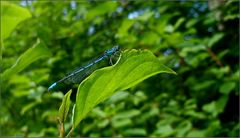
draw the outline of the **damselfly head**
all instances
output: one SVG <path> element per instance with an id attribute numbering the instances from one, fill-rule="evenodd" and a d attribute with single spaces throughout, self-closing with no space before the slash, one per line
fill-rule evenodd
<path id="1" fill-rule="evenodd" d="M 116 45 L 118 46 L 115 46 L 112 48 L 105 51 L 105 53 L 107 56 L 111 56 L 112 55 L 118 51 L 120 50 L 120 46 Z"/>

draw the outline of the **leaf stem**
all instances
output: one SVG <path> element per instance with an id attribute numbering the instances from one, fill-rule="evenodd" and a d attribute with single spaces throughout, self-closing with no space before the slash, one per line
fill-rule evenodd
<path id="1" fill-rule="evenodd" d="M 60 123 L 60 138 L 63 138 L 64 136 L 64 132 L 65 128 L 64 127 L 64 123 Z"/>
<path id="2" fill-rule="evenodd" d="M 66 137 L 66 138 L 70 138 L 70 136 L 74 129 L 73 125 L 71 129 L 69 132 Z"/>

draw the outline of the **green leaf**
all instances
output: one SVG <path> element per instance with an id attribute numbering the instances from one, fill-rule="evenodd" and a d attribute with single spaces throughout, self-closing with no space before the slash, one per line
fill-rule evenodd
<path id="1" fill-rule="evenodd" d="M 128 97 L 129 95 L 129 93 L 124 91 L 121 91 L 117 93 L 110 97 L 107 102 L 111 103 L 115 103 L 121 101 L 122 101 Z"/>
<path id="2" fill-rule="evenodd" d="M 165 32 L 169 33 L 173 33 L 174 29 L 175 28 L 171 25 L 167 25 L 165 28 Z"/>
<path id="3" fill-rule="evenodd" d="M 112 126 L 115 128 L 122 128 L 127 126 L 131 126 L 129 125 L 133 124 L 132 120 L 128 118 L 126 119 L 119 119 L 115 120 L 117 119 L 112 120 Z"/>
<path id="4" fill-rule="evenodd" d="M 7 2 L 2 2 L 1 7 L 1 39 L 3 40 L 7 38 L 17 25 L 18 24 L 26 19 L 31 17 L 31 16 L 30 12 L 26 9 L 18 6 L 14 4 Z"/>
<path id="5" fill-rule="evenodd" d="M 185 20 L 184 16 L 183 18 L 182 16 L 181 19 L 180 17 L 174 25 L 174 30 L 178 29 L 178 28 Z"/>
<path id="6" fill-rule="evenodd" d="M 41 103 L 41 101 L 36 101 L 32 102 L 24 106 L 21 111 L 20 114 L 23 115 L 28 111 L 30 110 Z"/>
<path id="7" fill-rule="evenodd" d="M 138 110 L 133 109 L 131 110 L 120 113 L 113 117 L 113 119 L 118 119 L 131 118 L 136 116 L 140 114 L 141 112 Z"/>
<path id="8" fill-rule="evenodd" d="M 233 82 L 226 82 L 222 85 L 221 86 L 219 90 L 221 93 L 225 94 L 229 94 L 229 92 L 230 92 L 234 89 L 236 84 Z"/>
<path id="9" fill-rule="evenodd" d="M 30 48 L 18 58 L 14 65 L 10 68 L 4 71 L 2 75 L 2 80 L 4 81 L 8 79 L 11 76 L 15 74 L 20 72 L 21 71 L 29 65 L 37 60 L 41 58 L 49 57 L 51 54 L 49 50 L 47 48 L 44 43 L 40 42 L 40 40 L 38 40 L 36 44 L 32 47 Z"/>
<path id="10" fill-rule="evenodd" d="M 141 21 L 146 21 L 154 15 L 154 12 L 150 11 L 146 12 L 145 13 L 141 15 L 134 19 Z"/>
<path id="11" fill-rule="evenodd" d="M 226 15 L 223 19 L 224 21 L 233 20 L 239 18 L 239 14 L 237 13 L 235 14 Z"/>
<path id="12" fill-rule="evenodd" d="M 67 92 L 64 97 L 62 101 L 62 103 L 59 109 L 59 117 L 62 124 L 66 119 L 69 109 L 70 105 L 70 98 L 72 91 L 73 90 L 71 90 Z"/>
<path id="13" fill-rule="evenodd" d="M 192 123 L 188 120 L 186 120 L 184 121 L 179 124 L 178 125 L 175 129 L 176 131 L 177 129 L 177 133 L 176 136 L 179 137 L 184 137 L 186 133 L 190 131 L 192 128 Z"/>
<path id="14" fill-rule="evenodd" d="M 121 37 L 126 36 L 128 35 L 128 31 L 132 26 L 135 22 L 134 20 L 125 19 L 122 23 L 118 30 L 117 37 Z"/>
<path id="15" fill-rule="evenodd" d="M 100 120 L 102 121 L 98 122 L 97 126 L 100 128 L 102 128 L 106 127 L 109 123 L 110 122 L 109 119 L 103 119 L 105 120 Z"/>
<path id="16" fill-rule="evenodd" d="M 93 8 L 87 13 L 86 18 L 88 20 L 93 20 L 91 19 L 98 17 L 96 16 L 100 16 L 103 15 L 107 13 L 110 13 L 116 10 L 118 4 L 116 3 L 118 2 L 108 1 L 110 2 L 106 2 L 102 3 L 99 5 Z"/>
<path id="17" fill-rule="evenodd" d="M 186 137 L 206 137 L 205 134 L 206 132 L 203 130 L 193 130 L 189 132 Z"/>
<path id="18" fill-rule="evenodd" d="M 222 113 L 224 110 L 228 101 L 229 97 L 228 95 L 222 95 L 216 102 L 216 106 L 218 113 Z"/>
<path id="19" fill-rule="evenodd" d="M 210 39 L 208 42 L 208 47 L 211 47 L 216 43 L 223 38 L 224 34 L 222 33 L 218 33 L 216 34 L 211 38 Z"/>
<path id="20" fill-rule="evenodd" d="M 154 75 L 161 73 L 166 73 L 177 74 L 167 67 L 161 64 L 159 60 L 149 51 L 145 50 L 141 51 L 142 50 L 132 50 L 130 51 L 124 51 L 121 58 L 118 63 L 113 66 L 107 67 L 96 71 L 86 79 L 79 85 L 76 100 L 76 106 L 74 115 L 73 120 L 73 127 L 75 128 L 80 122 L 86 116 L 88 112 L 92 110 L 94 106 L 108 98 L 112 95 L 117 91 L 127 89 Z"/>
<path id="21" fill-rule="evenodd" d="M 124 131 L 123 132 L 124 135 L 127 136 L 146 136 L 147 134 L 146 130 L 143 128 L 131 128 L 127 129 Z"/>
<path id="22" fill-rule="evenodd" d="M 157 128 L 158 129 L 154 132 L 159 136 L 162 137 L 166 137 L 172 135 L 174 132 L 174 130 L 171 125 L 167 124 L 168 125 L 163 125 Z"/>
<path id="23" fill-rule="evenodd" d="M 204 111 L 212 114 L 214 117 L 218 115 L 218 114 L 223 112 L 228 100 L 228 96 L 224 95 L 220 97 L 217 101 L 213 101 L 210 103 L 204 105 L 203 108 Z"/>
<path id="24" fill-rule="evenodd" d="M 159 37 L 156 33 L 150 32 L 146 32 L 145 34 L 144 32 L 142 39 L 141 38 L 140 43 L 144 45 L 144 44 L 149 45 L 153 45 L 160 42 Z"/>
<path id="25" fill-rule="evenodd" d="M 94 108 L 93 111 L 94 115 L 95 114 L 100 118 L 106 118 L 107 117 L 106 113 L 99 108 Z"/>
<path id="26" fill-rule="evenodd" d="M 213 102 L 206 104 L 203 106 L 203 111 L 210 113 L 212 113 L 214 116 L 218 114 L 217 113 L 216 109 L 217 111 L 216 106 L 216 101 L 213 101 Z"/>
<path id="27" fill-rule="evenodd" d="M 190 28 L 194 26 L 199 20 L 193 19 L 189 19 L 191 20 L 188 20 L 185 26 L 186 28 Z"/>

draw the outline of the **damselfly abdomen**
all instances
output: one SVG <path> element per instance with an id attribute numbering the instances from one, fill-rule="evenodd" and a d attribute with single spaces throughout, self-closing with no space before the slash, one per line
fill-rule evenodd
<path id="1" fill-rule="evenodd" d="M 98 64 L 100 64 L 100 62 L 110 58 L 118 52 L 119 52 L 120 48 L 119 46 L 116 46 L 112 48 L 107 50 L 100 56 L 89 62 L 84 66 L 78 68 L 70 73 L 66 76 L 60 80 L 52 84 L 48 89 L 48 91 L 59 90 L 61 86 L 62 87 L 69 86 L 69 85 L 78 84 L 83 81 L 83 80 L 97 69 Z"/>

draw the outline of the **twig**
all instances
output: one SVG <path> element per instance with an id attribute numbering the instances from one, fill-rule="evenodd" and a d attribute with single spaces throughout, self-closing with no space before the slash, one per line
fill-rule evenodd
<path id="1" fill-rule="evenodd" d="M 208 47 L 207 50 L 211 57 L 217 64 L 218 65 L 221 67 L 223 67 L 223 63 L 221 61 L 212 50 L 212 49 Z"/>

